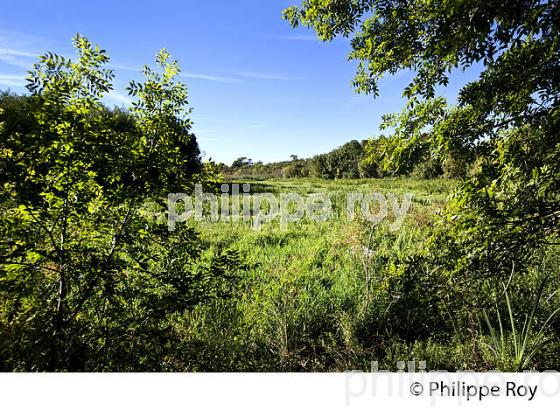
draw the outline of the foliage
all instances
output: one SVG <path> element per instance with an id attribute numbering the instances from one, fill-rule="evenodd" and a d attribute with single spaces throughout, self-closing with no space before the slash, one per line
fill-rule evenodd
<path id="1" fill-rule="evenodd" d="M 464 304 L 455 309 L 473 308 L 488 296 L 488 291 L 507 276 L 514 265 L 516 274 L 526 273 L 532 265 L 532 258 L 551 243 L 557 243 L 560 213 L 558 175 L 560 76 L 560 41 L 558 20 L 560 11 L 555 1 L 471 2 L 433 2 L 304 0 L 301 6 L 285 10 L 285 17 L 294 27 L 300 24 L 314 28 L 321 40 L 330 40 L 337 36 L 352 36 L 350 58 L 359 62 L 354 84 L 358 91 L 377 95 L 379 79 L 405 69 L 414 72 L 414 80 L 402 91 L 408 102 L 402 113 L 386 116 L 383 126 L 395 129 L 396 144 L 375 157 L 378 150 L 372 147 L 373 159 L 365 164 L 386 163 L 383 168 L 398 173 L 418 163 L 418 159 L 426 156 L 443 162 L 452 158 L 460 162 L 477 164 L 446 207 L 438 228 L 434 233 L 420 259 L 430 264 L 453 285 L 440 292 L 445 299 L 452 294 Z M 456 106 L 448 106 L 445 100 L 437 95 L 439 87 L 446 87 L 454 69 L 466 70 L 476 65 L 483 68 L 478 78 L 462 87 Z M 410 262 L 410 270 L 421 269 L 424 262 Z"/>
<path id="2" fill-rule="evenodd" d="M 312 169 L 311 174 L 329 179 L 350 178 L 359 178 L 358 164 L 363 154 L 363 148 L 361 143 L 355 140 L 353 140 L 326 154 L 317 156 L 311 160 L 311 165 Z"/>
<path id="3" fill-rule="evenodd" d="M 444 173 L 443 164 L 447 164 L 445 174 L 451 179 L 465 174 L 469 165 L 448 153 L 443 162 L 440 156 L 432 154 L 429 149 L 429 143 L 426 135 L 421 135 L 418 142 L 412 142 L 403 137 L 395 135 L 390 137 L 381 136 L 376 139 L 367 140 L 360 142 L 353 140 L 327 153 L 303 160 L 294 155 L 290 161 L 276 162 L 265 164 L 261 162 L 252 163 L 245 157 L 238 158 L 228 167 L 222 164 L 222 171 L 229 179 L 236 178 L 254 178 L 259 179 L 282 178 L 301 178 L 312 177 L 326 179 L 380 178 L 389 176 L 413 175 L 417 177 L 427 179 L 438 177 Z"/>
<path id="4" fill-rule="evenodd" d="M 500 370 L 505 371 L 519 371 L 527 368 L 532 358 L 548 344 L 552 341 L 547 334 L 552 321 L 558 313 L 560 309 L 554 310 L 546 319 L 543 324 L 537 327 L 536 320 L 537 322 L 536 313 L 542 298 L 546 283 L 546 278 L 539 287 L 535 296 L 533 305 L 530 312 L 525 315 L 522 327 L 518 329 L 509 295 L 507 286 L 503 283 L 503 294 L 505 298 L 511 333 L 506 333 L 504 324 L 499 311 L 497 308 L 497 319 L 498 329 L 493 325 L 487 312 L 484 312 L 484 319 L 490 333 L 490 348 L 495 357 Z M 546 298 L 550 299 L 553 295 Z"/>
<path id="5" fill-rule="evenodd" d="M 473 313 L 487 304 L 498 285 L 512 275 L 527 274 L 535 265 L 535 259 L 558 244 L 560 221 L 559 149 L 560 107 L 560 10 L 556 1 L 470 2 L 370 1 L 304 0 L 301 6 L 285 9 L 284 16 L 294 26 L 303 25 L 314 28 L 320 40 L 329 41 L 337 36 L 352 37 L 350 59 L 359 61 L 354 85 L 359 92 L 379 94 L 378 82 L 385 75 L 392 75 L 404 70 L 414 72 L 414 79 L 402 92 L 408 103 L 402 113 L 386 115 L 382 127 L 394 129 L 394 140 L 374 140 L 367 146 L 362 168 L 371 173 L 389 172 L 395 175 L 415 168 L 426 176 L 445 163 L 449 174 L 451 164 L 475 164 L 468 173 L 462 165 L 452 173 L 465 178 L 445 208 L 424 250 L 414 257 L 404 261 L 406 276 L 416 277 L 422 283 L 433 283 L 424 290 L 435 297 L 435 302 L 447 305 L 453 315 L 464 315 L 476 351 L 477 333 Z M 439 89 L 446 86 L 454 70 L 475 67 L 481 67 L 479 78 L 465 85 L 460 91 L 456 106 L 450 106 L 438 94 Z"/>
<path id="6" fill-rule="evenodd" d="M 509 370 L 559 368 L 558 292 L 543 300 L 545 285 L 534 272 L 551 270 L 550 288 L 560 287 L 558 239 L 560 232 L 560 52 L 558 4 L 552 1 L 473 2 L 304 0 L 302 6 L 284 12 L 291 24 L 312 26 L 322 40 L 352 35 L 350 58 L 359 62 L 354 84 L 358 91 L 376 94 L 381 76 L 404 70 L 414 72 L 414 80 L 402 91 L 408 102 L 403 112 L 385 116 L 383 126 L 392 135 L 369 141 L 352 141 L 326 154 L 265 165 L 241 156 L 229 167 L 210 162 L 203 164 L 191 127 L 187 87 L 176 80 L 180 68 L 165 49 L 156 55 L 156 68 L 144 67 L 145 82 L 132 82 L 127 90 L 136 100 L 128 110 L 108 110 L 100 101 L 113 88 L 107 53 L 78 34 L 74 40 L 78 55 L 75 61 L 49 53 L 31 71 L 28 98 L 2 93 L 0 100 L 0 362 L 1 370 L 114 370 L 311 371 L 369 369 L 372 359 L 393 370 L 397 360 L 427 360 L 429 370 L 488 369 L 495 366 Z M 253 192 L 328 193 L 334 209 L 330 221 L 302 220 L 281 231 L 277 221 L 266 223 L 260 231 L 251 230 L 250 221 L 231 224 L 202 221 L 182 224 L 173 232 L 166 231 L 161 204 L 167 192 L 190 192 L 197 181 L 215 189 L 223 173 L 230 178 L 251 177 Z M 413 193 L 413 204 L 401 229 L 393 233 L 385 223 L 374 227 L 359 218 L 349 221 L 345 216 L 348 192 Z M 463 87 L 453 107 L 437 94 L 455 69 L 467 69 L 481 66 L 480 77 Z M 402 178 L 409 175 L 434 178 L 444 172 L 463 180 Z M 496 305 L 496 322 L 488 312 L 502 293 L 506 300 Z M 489 334 L 476 321 L 485 311 Z M 295 178 L 260 182 L 254 178 Z M 504 312 L 509 318 L 510 331 L 506 331 Z M 517 294 L 513 306 L 508 290 Z"/>
<path id="7" fill-rule="evenodd" d="M 103 67 L 110 61 L 107 53 L 77 34 L 74 39 L 77 61 L 49 53 L 43 56 L 29 75 L 30 98 L 2 94 L 1 165 L 2 169 L 1 204 L 3 217 L 0 226 L 0 319 L 2 330 L 0 354 L 3 370 L 155 370 L 165 368 L 175 334 L 172 318 L 210 299 L 226 297 L 233 289 L 231 284 L 241 266 L 237 254 L 206 246 L 192 228 L 185 227 L 173 233 L 166 232 L 165 221 L 150 216 L 149 203 L 157 203 L 171 189 L 189 190 L 200 175 L 212 175 L 212 169 L 202 172 L 196 140 L 190 135 L 185 86 L 173 80 L 179 69 L 164 50 L 158 54 L 156 61 L 162 70 L 161 74 L 145 67 L 146 83 L 131 83 L 131 93 L 139 97 L 130 111 L 108 110 L 101 105 L 101 97 L 112 88 L 113 72 Z"/>

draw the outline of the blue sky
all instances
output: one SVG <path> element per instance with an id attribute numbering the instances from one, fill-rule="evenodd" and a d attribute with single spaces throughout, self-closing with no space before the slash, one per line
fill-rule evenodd
<path id="1" fill-rule="evenodd" d="M 404 104 L 401 94 L 411 75 L 406 73 L 382 80 L 380 97 L 356 95 L 350 84 L 356 64 L 347 60 L 349 42 L 343 39 L 324 44 L 316 40 L 312 31 L 304 29 L 293 30 L 281 17 L 281 11 L 298 0 L 129 1 L 3 0 L 0 18 L 0 88 L 23 92 L 24 75 L 38 55 L 46 51 L 72 55 L 71 38 L 78 31 L 108 51 L 117 75 L 114 93 L 106 98 L 106 104 L 119 106 L 127 102 L 125 88 L 129 80 L 142 78 L 137 74 L 141 66 L 152 61 L 158 49 L 165 47 L 179 60 L 183 71 L 182 79 L 189 87 L 195 132 L 206 158 L 228 163 L 240 156 L 268 162 L 288 159 L 291 154 L 306 157 L 328 151 L 352 139 L 363 139 L 376 136 L 382 114 L 401 110 Z M 460 85 L 475 77 L 476 69 L 466 73 L 457 73 L 444 93 L 453 102 Z"/>

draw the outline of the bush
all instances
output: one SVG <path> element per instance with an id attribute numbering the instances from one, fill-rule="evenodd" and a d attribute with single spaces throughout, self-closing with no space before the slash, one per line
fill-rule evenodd
<path id="1" fill-rule="evenodd" d="M 422 162 L 421 162 L 415 166 L 411 176 L 422 179 L 430 179 L 438 177 L 442 175 L 444 171 L 443 170 L 442 165 L 440 161 L 436 159 L 431 158 L 427 160 Z"/>

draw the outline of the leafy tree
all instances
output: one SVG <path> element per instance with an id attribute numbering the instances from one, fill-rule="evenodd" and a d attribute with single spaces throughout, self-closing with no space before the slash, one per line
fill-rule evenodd
<path id="1" fill-rule="evenodd" d="M 190 135 L 185 85 L 173 81 L 179 69 L 176 62 L 170 64 L 168 52 L 162 51 L 156 56 L 161 75 L 146 67 L 146 83 L 131 83 L 131 93 L 139 97 L 130 114 L 121 110 L 109 111 L 101 103 L 102 96 L 112 88 L 113 72 L 104 67 L 110 59 L 105 52 L 78 34 L 73 38 L 78 57 L 75 61 L 50 53 L 43 55 L 30 74 L 29 82 L 30 98 L 2 94 L 0 118 L 0 166 L 3 171 L 0 195 L 3 218 L 0 222 L 0 362 L 5 370 L 155 370 L 169 366 L 177 352 L 173 347 L 173 318 L 205 300 L 223 297 L 232 289 L 238 258 L 235 253 L 207 248 L 192 229 L 184 226 L 172 233 L 166 231 L 161 208 L 150 209 L 147 204 L 156 203 L 171 189 L 189 188 L 195 181 L 199 168 L 196 140 Z M 212 169 L 204 169 L 201 176 L 214 175 Z"/>
<path id="2" fill-rule="evenodd" d="M 359 170 L 358 166 L 363 154 L 363 147 L 358 141 L 353 140 L 326 154 L 317 155 L 311 159 L 311 174 L 317 177 L 328 179 L 341 178 L 359 178 Z"/>
<path id="3" fill-rule="evenodd" d="M 363 154 L 363 149 L 361 144 L 355 140 L 349 142 L 329 153 L 329 160 L 333 173 L 336 178 L 359 178 L 359 173 L 358 166 Z"/>
<path id="4" fill-rule="evenodd" d="M 364 149 L 364 154 L 360 164 L 363 173 L 376 177 L 403 175 L 411 174 L 416 167 L 424 166 L 429 159 L 429 149 L 424 134 L 413 140 L 396 134 L 390 137 L 381 137 L 377 139 L 366 142 Z M 428 175 L 425 177 L 432 177 Z"/>
<path id="5" fill-rule="evenodd" d="M 384 168 L 384 164 L 387 153 L 389 139 L 382 135 L 380 137 L 366 141 L 364 145 L 364 153 L 362 159 L 358 165 L 361 178 L 381 178 L 387 174 Z"/>
<path id="6" fill-rule="evenodd" d="M 476 165 L 444 212 L 441 223 L 423 257 L 433 266 L 437 275 L 446 275 L 461 297 L 454 297 L 453 288 L 443 286 L 442 296 L 458 309 L 477 306 L 514 272 L 526 272 L 543 248 L 557 245 L 560 232 L 560 192 L 558 160 L 560 152 L 560 8 L 557 1 L 519 0 L 504 2 L 337 0 L 304 0 L 300 6 L 286 9 L 283 16 L 294 26 L 302 25 L 314 28 L 320 40 L 329 41 L 337 36 L 352 37 L 350 59 L 359 62 L 354 85 L 359 92 L 378 94 L 378 82 L 384 76 L 405 70 L 414 72 L 414 80 L 402 91 L 408 102 L 403 113 L 387 116 L 385 124 L 394 128 L 399 143 L 388 157 L 394 170 L 400 170 L 412 163 L 418 149 L 442 160 L 449 157 Z M 437 94 L 440 87 L 445 87 L 455 69 L 465 70 L 476 65 L 483 68 L 479 77 L 461 88 L 456 106 L 450 106 Z M 418 268 L 411 264 L 411 271 Z"/>
<path id="7" fill-rule="evenodd" d="M 249 165 L 249 161 L 247 157 L 240 157 L 235 160 L 232 163 L 231 167 L 234 168 L 238 168 Z"/>
<path id="8" fill-rule="evenodd" d="M 138 98 L 132 105 L 131 112 L 142 138 L 143 149 L 145 157 L 143 167 L 144 174 L 139 177 L 141 181 L 151 187 L 159 187 L 159 194 L 165 194 L 169 192 L 182 192 L 193 175 L 201 170 L 199 152 L 194 135 L 190 134 L 191 122 L 188 116 L 192 111 L 188 106 L 188 94 L 186 84 L 174 81 L 180 70 L 177 60 L 172 60 L 168 50 L 162 49 L 157 54 L 155 59 L 158 71 L 146 66 L 142 69 L 146 78 L 144 83 L 132 81 L 127 89 L 130 95 Z"/>
<path id="9" fill-rule="evenodd" d="M 327 154 L 323 154 L 312 157 L 310 161 L 310 172 L 312 176 L 320 178 L 329 179 L 334 179 L 334 174 L 330 165 Z"/>

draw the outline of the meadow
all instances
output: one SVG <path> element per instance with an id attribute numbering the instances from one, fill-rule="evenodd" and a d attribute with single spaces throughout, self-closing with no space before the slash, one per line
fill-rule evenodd
<path id="1" fill-rule="evenodd" d="M 110 108 L 104 103 L 120 83 L 106 50 L 79 33 L 72 38 L 76 57 L 47 52 L 27 71 L 25 95 L 1 90 L 0 94 L 0 371 L 340 371 L 376 368 L 398 370 L 408 361 L 428 370 L 490 370 L 511 371 L 560 369 L 560 99 L 558 9 L 555 2 L 524 3 L 512 8 L 452 3 L 423 5 L 353 1 L 358 7 L 338 7 L 340 2 L 306 1 L 282 12 L 289 25 L 311 27 L 323 42 L 342 36 L 351 38 L 349 58 L 359 64 L 352 84 L 358 93 L 379 95 L 378 81 L 386 75 L 415 71 L 411 83 L 402 85 L 403 111 L 381 117 L 380 133 L 367 140 L 353 140 L 329 152 L 272 163 L 252 160 L 254 146 L 247 144 L 230 165 L 205 159 L 195 133 L 190 96 L 179 62 L 163 47 L 153 62 L 128 81 L 126 104 Z M 193 218 L 173 226 L 168 223 L 178 213 L 166 203 L 170 197 L 196 195 L 199 188 L 215 199 L 225 183 L 250 185 L 252 194 L 272 195 L 299 194 L 309 203 L 313 196 L 329 195 L 332 214 L 324 221 L 306 215 L 284 227 L 281 220 L 264 221 L 258 230 L 258 217 L 234 223 Z M 387 218 L 374 223 L 369 207 L 348 219 L 348 197 L 355 193 L 384 195 L 390 200 Z M 480 65 L 480 75 L 457 90 L 457 102 L 448 101 L 439 92 L 457 69 L 465 70 Z M 266 144 L 272 137 L 263 133 L 259 143 Z M 327 144 L 322 134 L 310 136 Z"/>
<path id="2" fill-rule="evenodd" d="M 490 340 L 481 335 L 472 336 L 461 324 L 461 317 L 441 306 L 430 306 L 429 296 L 418 295 L 418 304 L 409 296 L 415 286 L 413 278 L 407 278 L 401 266 L 409 257 L 421 252 L 435 219 L 458 182 L 446 179 L 385 178 L 364 180 L 280 179 L 274 180 L 237 180 L 230 183 L 251 184 L 251 192 L 294 192 L 305 195 L 324 191 L 332 199 L 334 214 L 328 221 L 320 222 L 303 219 L 281 230 L 278 221 L 267 222 L 256 231 L 249 222 L 194 222 L 211 247 L 233 249 L 246 258 L 247 267 L 238 284 L 238 297 L 227 301 L 221 300 L 197 308 L 185 316 L 180 326 L 187 369 L 194 371 L 344 371 L 350 369 L 369 370 L 375 361 L 381 369 L 397 370 L 400 361 L 416 361 L 416 366 L 439 370 L 478 369 L 500 366 L 490 347 Z M 359 217 L 349 222 L 345 211 L 347 196 L 349 192 L 412 194 L 413 200 L 402 227 L 393 233 L 388 228 L 392 218 L 375 226 Z M 480 322 L 480 333 L 488 333 Z"/>

